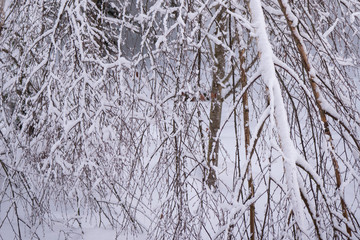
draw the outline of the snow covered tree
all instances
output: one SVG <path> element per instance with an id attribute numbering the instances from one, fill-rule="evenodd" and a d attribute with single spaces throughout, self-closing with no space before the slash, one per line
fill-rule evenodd
<path id="1" fill-rule="evenodd" d="M 4 8 L 0 28 L 0 183 L 0 237 L 8 239 L 45 239 L 52 231 L 65 239 L 75 239 L 94 226 L 113 229 L 120 240 L 125 233 L 129 238 L 172 239 L 359 239 L 360 201 L 360 100 L 359 85 L 360 3 L 348 0 L 309 1 L 269 0 L 124 0 L 20 0 L 0 2 L 0 10 Z"/>

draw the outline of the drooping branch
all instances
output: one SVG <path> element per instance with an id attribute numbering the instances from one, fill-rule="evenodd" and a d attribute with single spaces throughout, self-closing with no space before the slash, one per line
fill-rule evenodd
<path id="1" fill-rule="evenodd" d="M 338 162 L 335 156 L 335 150 L 332 136 L 330 130 L 328 121 L 326 116 L 326 112 L 323 106 L 323 97 L 321 93 L 318 85 L 316 82 L 316 73 L 314 68 L 311 63 L 303 40 L 299 32 L 296 27 L 297 25 L 297 18 L 292 12 L 287 0 L 278 0 L 281 10 L 286 18 L 287 24 L 290 29 L 303 63 L 307 72 L 309 76 L 309 80 L 313 94 L 315 98 L 319 113 L 323 126 L 326 137 L 327 142 L 330 149 L 330 154 L 335 173 L 336 183 L 337 188 L 340 188 L 342 180 L 341 179 L 340 171 Z M 342 196 L 340 196 L 340 200 L 342 209 L 342 213 L 344 217 L 348 220 L 348 215 L 345 202 Z M 346 228 L 349 235 L 351 236 L 351 231 L 350 227 L 346 223 Z"/>
<path id="2" fill-rule="evenodd" d="M 279 82 L 276 77 L 275 67 L 273 59 L 273 53 L 266 29 L 266 25 L 260 0 L 251 0 L 250 3 L 251 15 L 257 41 L 257 46 L 260 56 L 260 68 L 264 79 L 267 86 L 270 105 L 270 119 L 272 126 L 276 131 L 279 137 L 283 158 L 284 171 L 287 187 L 292 209 L 291 210 L 294 214 L 294 218 L 298 228 L 300 229 L 300 234 L 307 232 L 304 220 L 305 218 L 303 210 L 297 175 L 296 161 L 298 153 L 290 136 L 290 127 L 287 118 L 286 110 L 284 105 L 284 101 L 282 96 Z"/>

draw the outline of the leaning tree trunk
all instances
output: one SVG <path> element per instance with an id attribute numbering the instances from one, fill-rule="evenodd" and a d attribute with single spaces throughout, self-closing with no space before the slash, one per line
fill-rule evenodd
<path id="1" fill-rule="evenodd" d="M 302 38 L 297 29 L 294 23 L 294 19 L 296 19 L 291 10 L 286 0 L 278 0 L 281 9 L 286 19 L 287 23 L 290 29 L 294 40 L 296 44 L 297 48 L 309 77 L 310 84 L 314 95 L 315 96 L 316 104 L 318 108 L 321 121 L 322 121 L 327 142 L 330 149 L 330 154 L 335 173 L 336 183 L 337 188 L 339 189 L 341 185 L 341 177 L 338 162 L 334 154 L 335 150 L 332 137 L 326 115 L 325 111 L 322 106 L 322 103 L 320 90 L 315 80 L 315 73 L 311 63 L 309 59 L 307 51 Z M 344 199 L 340 196 L 340 201 L 342 209 L 342 213 L 344 217 L 348 220 L 348 215 Z M 346 223 L 346 229 L 351 237 L 351 230 Z"/>
<path id="2" fill-rule="evenodd" d="M 299 230 L 300 238 L 304 235 L 308 227 L 306 221 L 304 221 L 305 215 L 301 201 L 300 184 L 299 185 L 296 163 L 298 157 L 296 147 L 290 135 L 290 127 L 284 102 L 281 92 L 280 84 L 276 76 L 275 66 L 273 60 L 273 55 L 274 55 L 266 29 L 265 19 L 262 7 L 261 0 L 250 0 L 250 9 L 253 27 L 256 38 L 257 47 L 259 55 L 259 62 L 260 70 L 268 91 L 270 115 L 270 125 L 277 133 L 282 154 L 285 181 L 291 206 L 290 211 L 295 219 L 294 226 Z"/>

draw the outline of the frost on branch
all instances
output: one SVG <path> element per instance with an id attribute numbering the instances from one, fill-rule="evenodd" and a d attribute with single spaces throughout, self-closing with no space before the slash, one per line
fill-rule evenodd
<path id="1" fill-rule="evenodd" d="M 359 76 L 360 4 L 356 1 L 216 0 L 199 1 L 171 0 L 77 0 L 7 1 L 0 2 L 4 5 L 0 29 L 0 238 L 7 239 L 86 239 L 95 231 L 102 237 L 108 234 L 119 239 L 325 239 L 360 238 L 360 178 L 360 111 Z"/>

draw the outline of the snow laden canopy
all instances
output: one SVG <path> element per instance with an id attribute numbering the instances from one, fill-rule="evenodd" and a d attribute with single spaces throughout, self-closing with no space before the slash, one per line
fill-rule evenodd
<path id="1" fill-rule="evenodd" d="M 310 1 L 266 0 L 136 0 L 20 0 L 16 1 L 0 0 L 0 239 L 87 239 L 89 229 L 97 228 L 114 232 L 113 238 L 150 239 L 360 239 L 360 234 L 360 56 L 360 2 L 347 0 Z"/>

